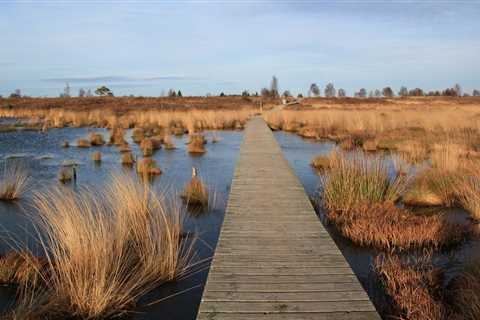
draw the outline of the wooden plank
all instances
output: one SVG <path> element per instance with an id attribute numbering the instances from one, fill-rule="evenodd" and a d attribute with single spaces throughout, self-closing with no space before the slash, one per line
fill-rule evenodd
<path id="1" fill-rule="evenodd" d="M 366 293 L 338 248 L 319 220 L 300 182 L 289 166 L 271 132 L 261 118 L 255 118 L 247 124 L 239 158 L 232 183 L 224 221 L 199 309 L 198 319 L 225 319 L 229 320 L 268 319 L 380 319 Z"/>
<path id="2" fill-rule="evenodd" d="M 379 319 L 378 314 L 374 311 L 369 312 L 343 312 L 321 313 L 305 313 L 301 312 L 283 313 L 223 313 L 216 312 L 200 313 L 197 318 L 199 320 L 353 320 L 351 319 L 360 320 L 375 320 Z"/>

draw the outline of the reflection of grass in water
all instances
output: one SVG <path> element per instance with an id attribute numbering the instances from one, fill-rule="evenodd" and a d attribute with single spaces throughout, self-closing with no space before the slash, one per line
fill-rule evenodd
<path id="1" fill-rule="evenodd" d="M 45 235 L 42 245 L 48 261 L 46 268 L 38 271 L 40 276 L 48 280 L 48 289 L 41 286 L 27 286 L 23 288 L 27 297 L 35 297 L 34 291 L 47 291 L 48 299 L 40 301 L 43 305 L 55 306 L 55 309 L 47 308 L 46 313 L 61 312 L 62 316 L 76 316 L 89 319 L 122 315 L 134 306 L 141 296 L 163 283 L 185 275 L 192 265 L 193 253 L 192 249 L 194 240 L 181 240 L 182 224 L 182 215 L 177 206 L 167 203 L 164 198 L 152 192 L 147 183 L 142 184 L 130 177 L 124 176 L 114 176 L 105 191 L 82 190 L 76 194 L 72 191 L 61 189 L 53 189 L 45 193 L 37 194 L 34 201 L 40 213 L 36 222 L 39 233 Z M 45 297 L 39 294 L 39 299 Z"/>

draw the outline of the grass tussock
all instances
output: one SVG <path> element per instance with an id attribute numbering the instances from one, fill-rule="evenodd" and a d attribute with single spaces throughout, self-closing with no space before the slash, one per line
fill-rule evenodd
<path id="1" fill-rule="evenodd" d="M 454 278 L 450 283 L 448 287 L 449 299 L 455 313 L 461 316 L 455 319 L 460 319 L 475 320 L 480 318 L 480 268 L 477 260 L 476 262 L 469 263 L 469 265 L 465 266 L 461 274 Z"/>
<path id="2" fill-rule="evenodd" d="M 327 213 L 327 217 L 334 222 L 342 234 L 357 244 L 363 246 L 367 246 L 391 250 L 407 250 L 425 247 L 438 248 L 455 245 L 464 241 L 471 233 L 471 228 L 462 224 L 449 223 L 442 215 L 423 216 L 425 215 L 415 215 L 407 210 L 396 207 L 393 203 L 388 203 L 367 204 L 359 205 L 346 211 L 331 211 Z"/>
<path id="3" fill-rule="evenodd" d="M 162 173 L 161 169 L 157 166 L 156 161 L 151 158 L 147 157 L 140 159 L 137 163 L 137 173 L 141 174 L 146 176 L 159 175 Z"/>
<path id="4" fill-rule="evenodd" d="M 17 284 L 28 285 L 37 281 L 37 276 L 41 269 L 45 267 L 46 263 L 45 259 L 34 257 L 31 253 L 20 251 L 21 252 L 11 251 L 0 258 L 0 283 L 7 284 Z"/>
<path id="5" fill-rule="evenodd" d="M 447 315 L 447 311 L 443 303 L 443 292 L 441 286 L 443 279 L 443 273 L 437 268 L 433 266 L 428 255 L 415 259 L 406 260 L 394 255 L 378 257 L 375 262 L 375 267 L 376 271 L 379 275 L 386 292 L 393 302 L 394 307 L 391 311 L 395 317 L 402 319 L 417 320 L 437 320 L 448 319 Z"/>
<path id="6" fill-rule="evenodd" d="M 453 207 L 457 202 L 458 191 L 456 193 L 456 187 L 460 180 L 461 174 L 457 172 L 435 168 L 431 168 L 419 172 L 415 178 L 408 192 L 406 192 L 403 198 L 403 202 L 408 205 L 419 206 L 440 206 Z"/>
<path id="7" fill-rule="evenodd" d="M 191 134 L 189 137 L 188 147 L 187 148 L 189 153 L 196 154 L 202 154 L 206 152 L 205 145 L 207 143 L 205 138 L 203 135 L 199 134 Z"/>
<path id="8" fill-rule="evenodd" d="M 339 154 L 334 164 L 328 172 L 322 179 L 323 189 L 323 203 L 326 209 L 330 211 L 348 211 L 356 206 L 360 204 L 367 203 L 371 204 L 397 201 L 405 191 L 409 183 L 409 177 L 404 174 L 398 173 L 393 177 L 389 176 L 386 166 L 379 157 L 363 157 L 356 154 L 352 157 L 348 157 L 345 155 Z"/>
<path id="9" fill-rule="evenodd" d="M 105 144 L 105 141 L 103 135 L 100 133 L 91 132 L 89 138 L 90 144 L 93 146 L 101 146 Z"/>
<path id="10" fill-rule="evenodd" d="M 14 163 L 13 164 L 5 163 L 5 164 L 0 176 L 0 201 L 13 201 L 21 198 L 24 193 L 29 190 L 30 182 L 30 177 L 28 171 L 22 166 L 18 164 Z"/>
<path id="11" fill-rule="evenodd" d="M 135 305 L 140 297 L 166 281 L 170 281 L 185 274 L 190 268 L 193 256 L 192 243 L 182 238 L 182 215 L 176 207 L 168 205 L 146 185 L 126 176 L 114 176 L 106 190 L 94 192 L 83 190 L 76 194 L 69 190 L 59 189 L 36 195 L 35 204 L 39 211 L 37 225 L 40 234 L 45 235 L 43 244 L 48 263 L 45 270 L 40 270 L 40 276 L 48 280 L 46 299 L 40 294 L 38 299 L 43 299 L 56 308 L 48 309 L 48 313 L 61 313 L 63 317 L 76 317 L 84 319 L 93 319 L 113 317 L 123 315 Z"/>
<path id="12" fill-rule="evenodd" d="M 89 148 L 91 145 L 89 141 L 90 140 L 85 139 L 81 138 L 83 139 L 78 139 L 77 142 L 77 147 L 80 148 Z"/>
<path id="13" fill-rule="evenodd" d="M 209 194 L 207 186 L 203 182 L 199 177 L 195 176 L 186 184 L 181 197 L 188 206 L 200 207 L 205 208 L 208 206 L 209 198 Z"/>
<path id="14" fill-rule="evenodd" d="M 318 155 L 314 157 L 311 161 L 310 165 L 315 169 L 320 172 L 324 172 L 334 167 L 339 159 L 339 155 L 337 151 L 333 151 L 326 155 Z"/>
<path id="15" fill-rule="evenodd" d="M 97 151 L 92 154 L 92 159 L 93 161 L 98 163 L 102 161 L 102 157 L 101 152 Z"/>
<path id="16" fill-rule="evenodd" d="M 128 151 L 129 152 L 122 152 L 121 155 L 121 164 L 131 166 L 134 164 L 135 160 L 133 155 L 132 152 Z"/>
<path id="17" fill-rule="evenodd" d="M 176 148 L 172 138 L 170 134 L 166 134 L 164 137 L 164 148 L 167 150 L 172 150 Z"/>

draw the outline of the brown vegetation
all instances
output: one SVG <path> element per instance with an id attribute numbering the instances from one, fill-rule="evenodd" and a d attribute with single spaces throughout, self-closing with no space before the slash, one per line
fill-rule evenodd
<path id="1" fill-rule="evenodd" d="M 39 278 L 48 279 L 48 287 L 25 286 L 23 290 L 30 299 L 27 305 L 43 306 L 41 318 L 47 318 L 53 315 L 59 318 L 77 317 L 84 319 L 108 318 L 121 316 L 134 306 L 140 297 L 163 283 L 183 275 L 190 270 L 193 255 L 192 242 L 182 239 L 182 217 L 176 206 L 170 206 L 163 202 L 148 186 L 125 176 L 115 176 L 105 191 L 84 190 L 76 194 L 72 191 L 61 189 L 54 189 L 46 193 L 37 194 L 35 202 L 39 212 L 37 226 L 39 233 L 46 236 L 42 242 L 47 263 L 44 268 L 38 270 Z M 22 301 L 13 314 L 22 314 L 26 305 Z"/>
<path id="2" fill-rule="evenodd" d="M 407 260 L 403 260 L 399 257 L 394 255 L 383 256 L 375 260 L 375 267 L 380 278 L 387 293 L 394 303 L 394 307 L 391 311 L 395 316 L 402 319 L 417 320 L 436 320 L 449 319 L 446 317 L 447 311 L 443 299 L 443 292 L 441 286 L 443 279 L 443 275 L 440 269 L 436 268 L 432 265 L 428 255 L 412 261 Z"/>
<path id="3" fill-rule="evenodd" d="M 187 205 L 191 206 L 206 207 L 208 206 L 209 198 L 209 193 L 207 188 L 203 182 L 199 177 L 193 177 L 190 181 L 185 187 L 183 192 L 181 196 L 184 201 L 185 201 Z"/>
<path id="4" fill-rule="evenodd" d="M 103 135 L 99 133 L 96 133 L 92 132 L 89 137 L 90 143 L 93 146 L 101 146 L 105 144 L 105 141 Z"/>
<path id="5" fill-rule="evenodd" d="M 200 134 L 190 134 L 189 137 L 188 148 L 188 152 L 194 154 L 202 154 L 206 152 L 205 147 L 206 146 L 204 146 L 207 142 L 204 136 Z"/>
<path id="6" fill-rule="evenodd" d="M 438 248 L 453 245 L 464 241 L 471 233 L 472 229 L 468 226 L 448 222 L 442 215 L 433 215 L 429 216 L 421 215 L 416 215 L 407 210 L 399 208 L 390 202 L 358 205 L 345 211 L 329 211 L 326 216 L 334 222 L 343 235 L 359 245 L 387 249 L 409 250 L 414 248 L 429 247 Z"/>
<path id="7" fill-rule="evenodd" d="M 92 160 L 95 162 L 101 162 L 102 158 L 102 156 L 100 152 L 98 151 L 97 151 L 93 153 L 92 156 Z"/>
<path id="8" fill-rule="evenodd" d="M 83 139 L 78 139 L 77 142 L 77 147 L 82 148 L 89 148 L 91 146 L 90 142 L 86 139 L 85 139 L 81 138 Z"/>
<path id="9" fill-rule="evenodd" d="M 137 172 L 143 175 L 149 176 L 152 175 L 159 175 L 162 173 L 160 169 L 157 165 L 154 159 L 147 157 L 146 158 L 140 159 L 137 163 Z"/>
<path id="10" fill-rule="evenodd" d="M 30 178 L 28 173 L 26 169 L 22 166 L 16 163 L 8 163 L 5 164 L 0 176 L 0 201 L 12 201 L 16 200 L 22 196 L 28 189 L 30 185 Z"/>

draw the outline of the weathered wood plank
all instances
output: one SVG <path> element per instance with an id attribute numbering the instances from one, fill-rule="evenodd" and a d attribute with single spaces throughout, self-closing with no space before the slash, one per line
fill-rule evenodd
<path id="1" fill-rule="evenodd" d="M 247 126 L 231 188 L 224 221 L 199 310 L 198 319 L 246 320 L 251 319 L 363 319 L 380 319 L 374 307 L 350 267 L 334 242 L 315 214 L 313 207 L 300 182 L 289 166 L 271 132 L 261 118 L 254 118 Z"/>

